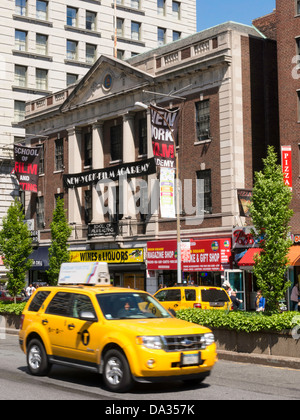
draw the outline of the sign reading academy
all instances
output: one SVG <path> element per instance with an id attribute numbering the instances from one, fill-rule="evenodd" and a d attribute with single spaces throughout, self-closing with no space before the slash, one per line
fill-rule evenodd
<path id="1" fill-rule="evenodd" d="M 14 173 L 18 180 L 21 190 L 26 191 L 37 192 L 37 190 L 39 175 L 40 147 L 27 147 L 20 145 L 14 145 L 14 158 L 15 164 L 14 169 Z"/>
<path id="2" fill-rule="evenodd" d="M 177 135 L 178 123 L 179 107 L 173 110 L 169 110 L 152 105 L 150 106 L 151 116 L 151 122 L 152 140 L 153 152 L 156 164 L 159 167 L 175 168 L 175 146 L 176 148 L 175 140 Z"/>
<path id="3" fill-rule="evenodd" d="M 86 186 L 96 184 L 100 181 L 106 180 L 117 181 L 123 177 L 131 178 L 144 176 L 149 175 L 156 173 L 156 167 L 154 159 L 152 158 L 130 163 L 125 163 L 117 165 L 102 169 L 97 169 L 85 172 L 73 174 L 67 174 L 63 176 L 64 186 L 67 188 L 77 188 Z"/>

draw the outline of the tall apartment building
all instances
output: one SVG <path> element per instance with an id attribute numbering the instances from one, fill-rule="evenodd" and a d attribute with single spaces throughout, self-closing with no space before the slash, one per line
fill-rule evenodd
<path id="1" fill-rule="evenodd" d="M 0 7 L 0 102 L 1 106 L 0 121 L 0 154 L 1 168 L 0 185 L 1 195 L 0 220 L 11 201 L 12 192 L 19 194 L 10 176 L 12 156 L 8 145 L 24 140 L 24 130 L 18 127 L 18 122 L 24 118 L 26 101 L 33 100 L 65 88 L 82 78 L 101 54 L 113 56 L 116 49 L 118 58 L 125 59 L 194 33 L 196 29 L 196 0 L 32 0 L 12 0 L 3 2 Z M 115 45 L 115 34 L 118 38 Z"/>

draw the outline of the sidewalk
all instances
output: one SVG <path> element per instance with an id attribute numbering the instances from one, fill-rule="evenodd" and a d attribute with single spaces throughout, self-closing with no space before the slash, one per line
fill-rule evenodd
<path id="1" fill-rule="evenodd" d="M 300 370 L 300 358 L 286 357 L 282 356 L 260 355 L 252 353 L 241 353 L 230 351 L 218 350 L 218 354 L 219 360 L 223 360 L 234 361 L 234 362 L 256 364 L 281 368 L 287 368 Z"/>

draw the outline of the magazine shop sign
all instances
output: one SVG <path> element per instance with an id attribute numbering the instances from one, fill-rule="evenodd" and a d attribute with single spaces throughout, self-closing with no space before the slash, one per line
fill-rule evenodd
<path id="1" fill-rule="evenodd" d="M 226 239 L 192 240 L 190 242 L 190 261 L 182 261 L 182 271 L 186 272 L 209 271 L 223 271 L 223 264 L 225 265 L 229 264 L 231 253 L 231 238 L 224 238 Z M 147 243 L 147 270 L 177 270 L 177 245 L 176 241 L 156 241 Z"/>

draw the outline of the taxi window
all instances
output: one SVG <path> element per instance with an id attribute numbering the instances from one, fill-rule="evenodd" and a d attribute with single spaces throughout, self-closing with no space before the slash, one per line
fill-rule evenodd
<path id="1" fill-rule="evenodd" d="M 70 306 L 73 295 L 72 293 L 62 292 L 58 292 L 53 298 L 47 308 L 46 313 L 49 314 L 69 317 L 70 315 L 70 311 L 71 307 Z"/>
<path id="2" fill-rule="evenodd" d="M 157 295 L 156 293 L 155 298 L 161 302 L 174 301 L 181 301 L 181 290 L 179 289 L 173 289 L 169 290 L 161 290 Z"/>
<path id="3" fill-rule="evenodd" d="M 185 295 L 186 301 L 195 301 L 196 299 L 196 290 L 194 289 L 185 289 Z"/>
<path id="4" fill-rule="evenodd" d="M 94 316 L 96 316 L 94 308 L 92 303 L 89 297 L 85 295 L 79 294 L 74 294 L 74 297 L 72 305 L 71 316 L 75 318 L 79 318 L 82 311 L 83 312 L 89 312 L 93 313 Z"/>
<path id="5" fill-rule="evenodd" d="M 210 289 L 205 289 L 201 291 L 202 297 L 202 301 L 205 302 L 228 302 L 229 300 L 229 298 L 227 294 L 224 289 L 208 288 Z"/>
<path id="6" fill-rule="evenodd" d="M 125 292 L 123 293 L 110 293 L 97 295 L 97 299 L 102 312 L 104 316 L 107 320 L 124 319 L 136 319 L 159 318 L 170 318 L 171 316 L 166 309 L 159 304 L 153 297 L 145 293 L 139 293 Z"/>
<path id="7" fill-rule="evenodd" d="M 50 291 L 38 291 L 34 297 L 27 311 L 38 312 L 39 310 L 50 293 Z"/>

